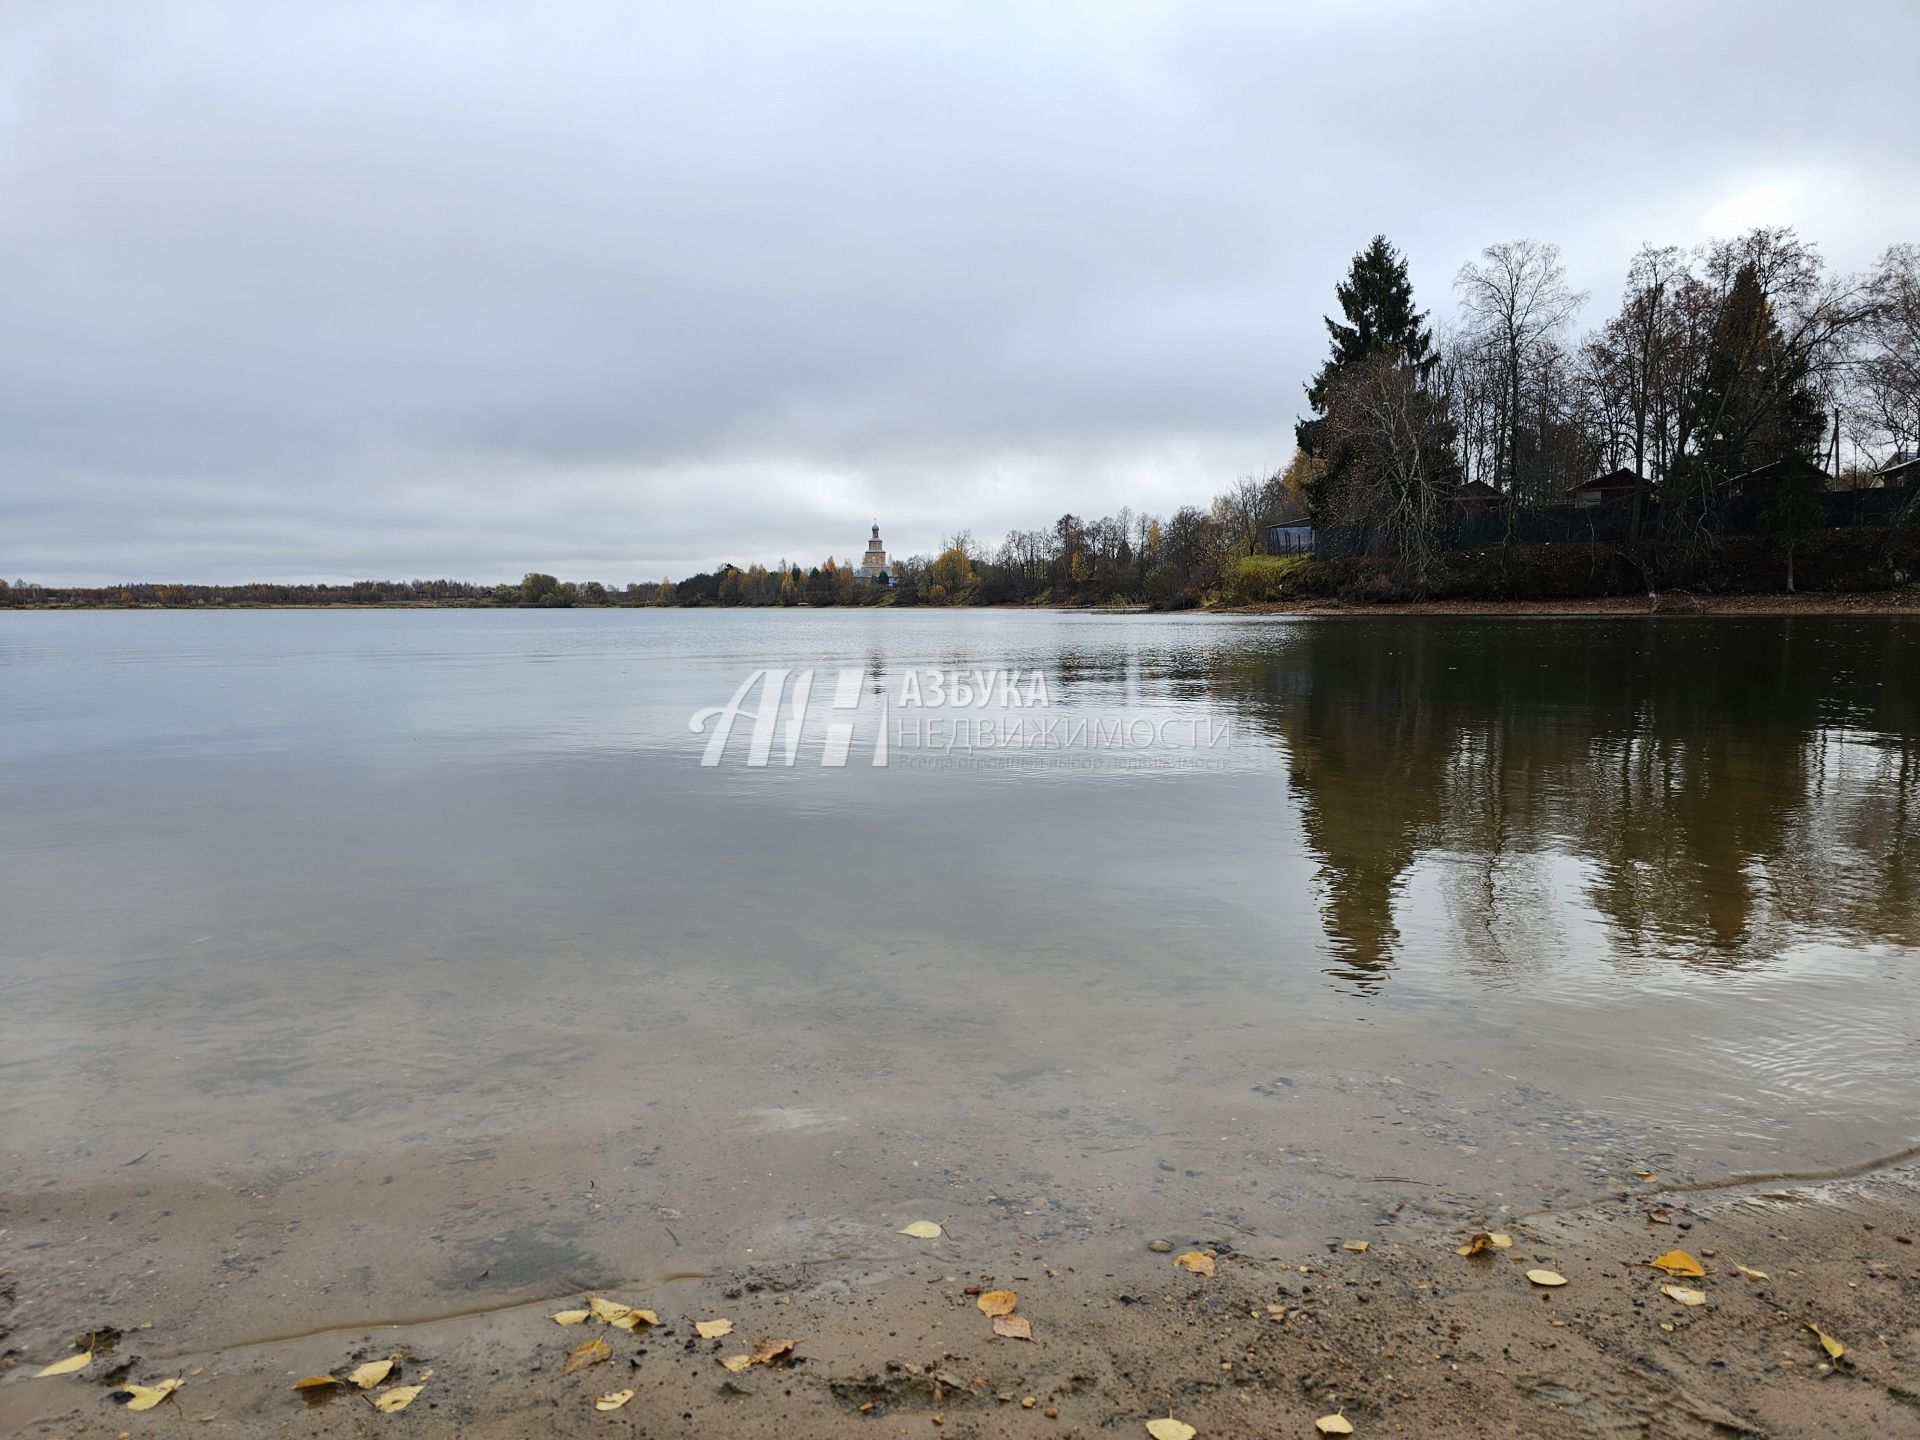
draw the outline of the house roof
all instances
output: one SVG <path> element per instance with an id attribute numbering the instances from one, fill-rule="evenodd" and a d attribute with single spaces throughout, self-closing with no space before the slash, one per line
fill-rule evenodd
<path id="1" fill-rule="evenodd" d="M 1573 487 L 1572 492 L 1606 490 L 1632 487 L 1638 483 L 1639 478 L 1633 470 L 1622 467 L 1605 475 L 1596 477 Z"/>
<path id="2" fill-rule="evenodd" d="M 1500 498 L 1500 492 L 1485 481 L 1479 479 L 1475 479 L 1462 484 L 1458 489 L 1456 493 L 1462 496 Z"/>
<path id="3" fill-rule="evenodd" d="M 1823 483 L 1828 479 L 1827 473 L 1823 468 L 1800 456 L 1794 454 L 1755 468 L 1731 478 L 1727 483 L 1730 488 L 1741 487 L 1751 481 L 1780 479 L 1790 474 L 1819 477 Z"/>
<path id="4" fill-rule="evenodd" d="M 1882 477 L 1911 474 L 1920 474 L 1920 455 L 1905 457 L 1896 454 L 1894 459 L 1874 473 Z"/>

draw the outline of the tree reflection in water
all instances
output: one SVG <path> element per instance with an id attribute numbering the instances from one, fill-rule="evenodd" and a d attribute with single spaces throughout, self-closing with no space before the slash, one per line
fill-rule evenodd
<path id="1" fill-rule="evenodd" d="M 1920 732 L 1920 627 L 1896 618 L 1479 620 L 1445 616 L 1317 620 L 1279 629 L 1280 640 L 1226 651 L 1212 680 L 1240 718 L 1281 741 L 1306 840 L 1320 861 L 1322 921 L 1345 976 L 1374 984 L 1394 965 L 1415 867 L 1431 861 L 1455 940 L 1476 962 L 1515 965 L 1550 917 L 1555 876 L 1570 873 L 1607 930 L 1615 960 L 1668 959 L 1699 967 L 1737 968 L 1803 942 L 1916 944 L 1920 929 L 1912 860 L 1916 733 Z"/>

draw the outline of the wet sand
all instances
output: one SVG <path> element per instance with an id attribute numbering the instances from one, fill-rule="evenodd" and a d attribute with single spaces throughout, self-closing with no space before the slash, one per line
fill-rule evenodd
<path id="1" fill-rule="evenodd" d="M 214 1351 L 183 1350 L 133 1292 L 73 1314 L 74 1331 L 118 1331 L 82 1374 L 31 1380 L 30 1368 L 62 1357 L 73 1340 L 37 1323 L 1 1340 L 0 1431 L 40 1438 L 190 1432 L 210 1436 L 349 1436 L 400 1428 L 417 1435 L 1038 1436 L 1145 1435 L 1144 1420 L 1171 1413 L 1206 1435 L 1314 1435 L 1314 1417 L 1341 1411 L 1361 1436 L 1920 1435 L 1920 1173 L 1907 1164 L 1851 1181 L 1672 1191 L 1628 1177 L 1607 1200 L 1524 1217 L 1488 1213 L 1485 1224 L 1514 1236 L 1513 1248 L 1469 1259 L 1453 1253 L 1466 1229 L 1436 1222 L 1392 1184 L 1346 1235 L 1305 1247 L 1237 1249 L 1222 1235 L 1167 1235 L 1171 1245 L 1215 1250 L 1213 1277 L 1177 1269 L 1173 1254 L 1077 1237 L 1072 1219 L 1041 1194 L 956 1201 L 943 1238 L 875 1237 L 873 1255 L 811 1266 L 747 1264 L 647 1285 L 606 1285 L 608 1298 L 656 1311 L 661 1323 L 630 1334 L 596 1323 L 562 1328 L 548 1314 L 586 1301 L 574 1292 L 432 1320 L 303 1332 L 306 1311 L 290 1296 L 282 1336 Z M 298 1378 L 398 1354 L 397 1383 L 426 1383 L 405 1416 L 384 1416 L 346 1388 L 313 1409 L 291 1387 Z M 1647 1259 L 1675 1247 L 1699 1258 L 1707 1276 L 1678 1282 L 1709 1296 L 1692 1308 L 1667 1297 Z M 1014 1289 L 1034 1340 L 997 1338 L 974 1296 L 991 1288 Z M 186 1384 L 155 1411 L 136 1415 L 115 1403 L 115 1384 L 177 1377 Z M 719 1362 L 771 1338 L 797 1341 L 791 1359 L 732 1373 Z M 612 1356 L 572 1375 L 562 1373 L 569 1348 L 598 1335 Z M 1547 1291 L 1524 1278 L 1529 1267 L 1552 1267 L 1569 1283 Z M 628 1387 L 636 1393 L 619 1411 L 597 1412 L 594 1397 Z M 1847 1346 L 1837 1365 L 1822 1351 L 1812 1323 Z M 731 1319 L 727 1338 L 698 1338 L 695 1321 Z M 0 1282 L 0 1326 L 18 1314 Z"/>

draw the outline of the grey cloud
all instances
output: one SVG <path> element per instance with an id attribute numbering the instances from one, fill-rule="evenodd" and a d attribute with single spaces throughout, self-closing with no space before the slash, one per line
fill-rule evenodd
<path id="1" fill-rule="evenodd" d="M 1920 169 L 1897 110 L 1920 21 L 1909 3 L 1792 6 L 1260 5 L 635 6 L 627 4 L 42 4 L 0 10 L 0 571 L 57 580 L 450 574 L 501 579 L 533 565 L 610 579 L 649 578 L 734 559 L 845 555 L 877 511 L 895 551 L 924 550 L 963 525 L 986 537 L 1071 510 L 1166 509 L 1286 460 L 1300 385 L 1324 347 L 1319 320 L 1348 256 L 1378 229 L 1408 251 L 1422 302 L 1444 315 L 1452 271 L 1486 242 L 1525 233 L 1561 241 L 1576 281 L 1608 300 L 1640 239 L 1692 243 L 1727 222 L 1792 221 L 1849 267 L 1920 228 Z M 1810 30 L 1845 71 L 1825 78 L 1808 67 Z"/>

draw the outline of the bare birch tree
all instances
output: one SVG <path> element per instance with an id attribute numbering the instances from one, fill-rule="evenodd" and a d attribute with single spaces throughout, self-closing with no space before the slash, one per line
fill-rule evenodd
<path id="1" fill-rule="evenodd" d="M 1349 458 L 1335 502 L 1339 521 L 1364 537 L 1370 550 L 1394 557 L 1398 583 L 1418 597 L 1430 591 L 1441 508 L 1455 472 L 1443 402 L 1425 383 L 1421 367 L 1394 351 L 1383 351 L 1349 367 L 1329 386 L 1326 421 L 1331 439 L 1346 447 Z"/>
<path id="2" fill-rule="evenodd" d="M 1920 450 L 1920 245 L 1902 244 L 1889 247 L 1866 282 L 1867 314 L 1863 325 L 1864 351 L 1850 396 L 1856 438 L 1868 448 L 1909 456 Z"/>
<path id="3" fill-rule="evenodd" d="M 1529 239 L 1494 244 L 1483 250 L 1481 263 L 1464 265 L 1456 277 L 1469 340 L 1480 349 L 1498 387 L 1500 410 L 1493 484 L 1507 495 L 1510 508 L 1548 498 L 1525 493 L 1534 488 L 1522 472 L 1522 435 L 1527 417 L 1522 395 L 1544 362 L 1555 352 L 1558 337 L 1586 298 L 1568 288 L 1558 246 Z"/>

